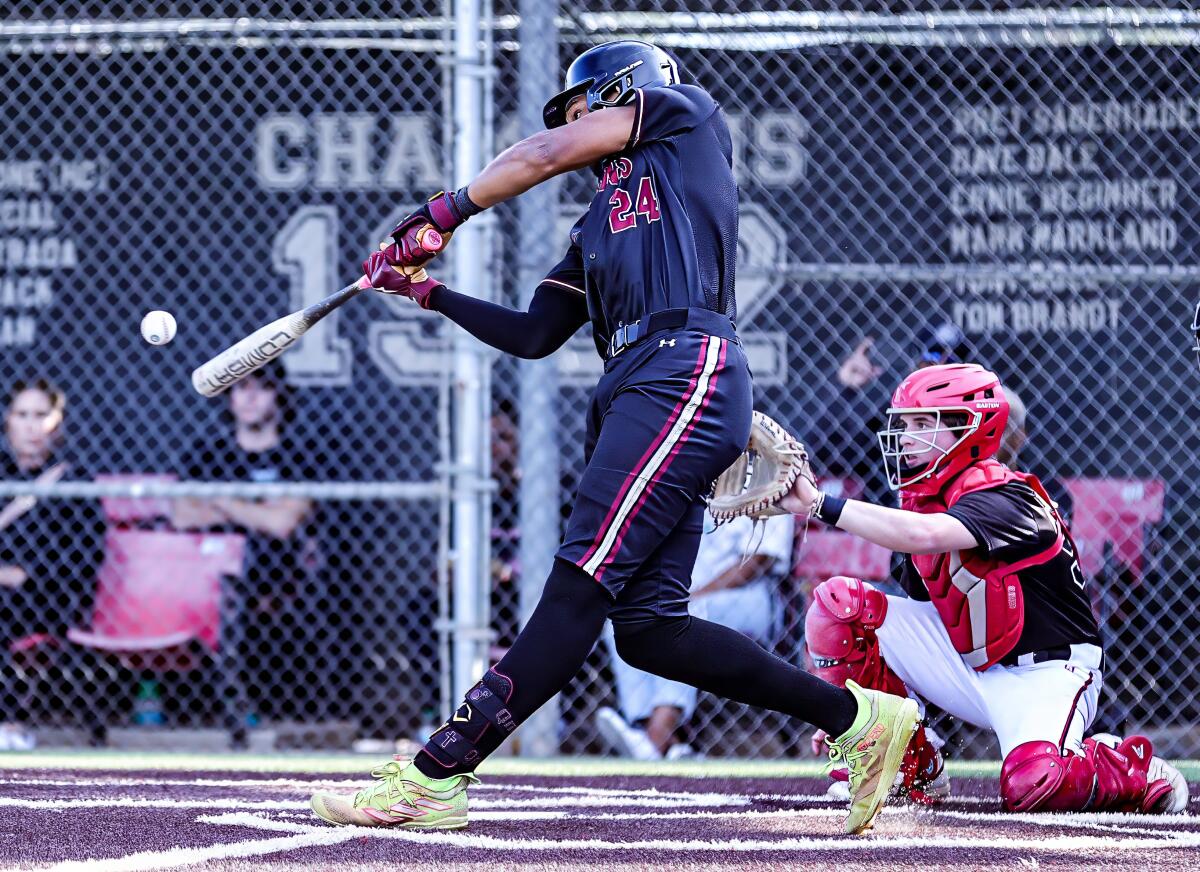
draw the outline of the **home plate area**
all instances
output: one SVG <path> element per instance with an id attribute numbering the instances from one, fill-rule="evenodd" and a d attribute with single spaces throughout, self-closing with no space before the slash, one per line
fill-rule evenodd
<path id="1" fill-rule="evenodd" d="M 616 864 L 636 868 L 768 868 L 913 869 L 1066 868 L 1194 869 L 1200 837 L 1195 797 L 1187 814 L 1159 817 L 1113 814 L 1013 815 L 1000 812 L 993 777 L 955 777 L 956 799 L 934 810 L 904 806 L 887 808 L 869 837 L 843 836 L 844 803 L 824 796 L 825 781 L 810 774 L 781 777 L 765 768 L 737 777 L 734 769 L 672 767 L 669 774 L 597 774 L 567 766 L 560 775 L 547 763 L 520 774 L 510 765 L 472 789 L 470 828 L 451 833 L 328 827 L 309 813 L 307 798 L 317 788 L 350 792 L 363 782 L 344 773 L 87 769 L 70 767 L 0 769 L 0 863 L 5 868 L 115 870 L 168 869 L 357 869 L 380 870 L 473 867 L 579 869 Z"/>

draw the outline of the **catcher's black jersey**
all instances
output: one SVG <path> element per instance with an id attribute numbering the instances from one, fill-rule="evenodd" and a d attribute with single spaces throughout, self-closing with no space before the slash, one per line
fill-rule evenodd
<path id="1" fill-rule="evenodd" d="M 633 132 L 625 150 L 600 164 L 596 192 L 588 211 L 572 229 L 568 252 L 544 282 L 585 292 L 597 347 L 603 349 L 616 326 L 637 321 L 650 313 L 677 308 L 702 308 L 735 317 L 734 284 L 738 219 L 737 188 L 732 171 L 732 149 L 729 131 L 718 105 L 706 91 L 690 84 L 635 90 Z"/>
<path id="2" fill-rule="evenodd" d="M 1097 622 L 1084 589 L 1084 577 L 1069 538 L 1065 538 L 1062 551 L 1046 563 L 1018 572 L 1024 596 L 1024 628 L 1013 653 L 1022 654 L 1066 645 L 1083 643 L 1100 644 Z M 1056 521 L 1050 509 L 1025 483 L 1013 481 L 995 488 L 971 493 L 960 498 L 947 512 L 968 529 L 980 544 L 976 551 L 981 557 L 1016 562 L 1051 547 L 1057 535 Z M 928 592 L 910 560 L 906 558 L 902 584 L 913 599 L 929 600 Z"/>

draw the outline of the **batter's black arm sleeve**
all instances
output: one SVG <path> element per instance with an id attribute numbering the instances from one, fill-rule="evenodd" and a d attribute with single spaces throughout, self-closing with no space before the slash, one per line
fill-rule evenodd
<path id="1" fill-rule="evenodd" d="M 442 313 L 482 342 L 503 352 L 527 359 L 543 358 L 559 348 L 589 319 L 585 296 L 546 279 L 537 289 L 526 313 L 458 293 L 444 286 L 436 289 L 431 296 L 431 308 Z"/>

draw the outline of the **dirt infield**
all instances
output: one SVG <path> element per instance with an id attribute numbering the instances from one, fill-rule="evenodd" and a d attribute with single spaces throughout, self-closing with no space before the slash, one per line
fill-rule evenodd
<path id="1" fill-rule="evenodd" d="M 470 829 L 447 834 L 327 827 L 308 813 L 307 798 L 314 789 L 352 790 L 361 780 L 341 773 L 96 769 L 70 765 L 64 768 L 0 768 L 0 864 L 5 868 L 117 870 L 189 868 L 213 870 L 270 870 L 474 868 L 579 870 L 620 865 L 637 869 L 837 867 L 841 869 L 1152 868 L 1156 870 L 1194 868 L 1200 842 L 1200 808 L 1194 798 L 1188 814 L 1157 818 L 1131 815 L 1006 815 L 999 811 L 993 778 L 956 777 L 954 800 L 936 809 L 887 808 L 870 837 L 842 836 L 843 805 L 823 796 L 825 782 L 815 777 L 754 777 L 621 774 L 507 774 L 488 777 L 472 794 Z"/>

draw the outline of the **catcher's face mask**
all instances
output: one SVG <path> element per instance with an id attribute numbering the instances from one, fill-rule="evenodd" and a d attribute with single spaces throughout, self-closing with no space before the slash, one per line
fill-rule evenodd
<path id="1" fill-rule="evenodd" d="M 893 490 L 902 489 L 934 475 L 972 433 L 979 429 L 982 414 L 965 408 L 889 408 L 886 427 L 877 434 L 889 485 Z"/>

